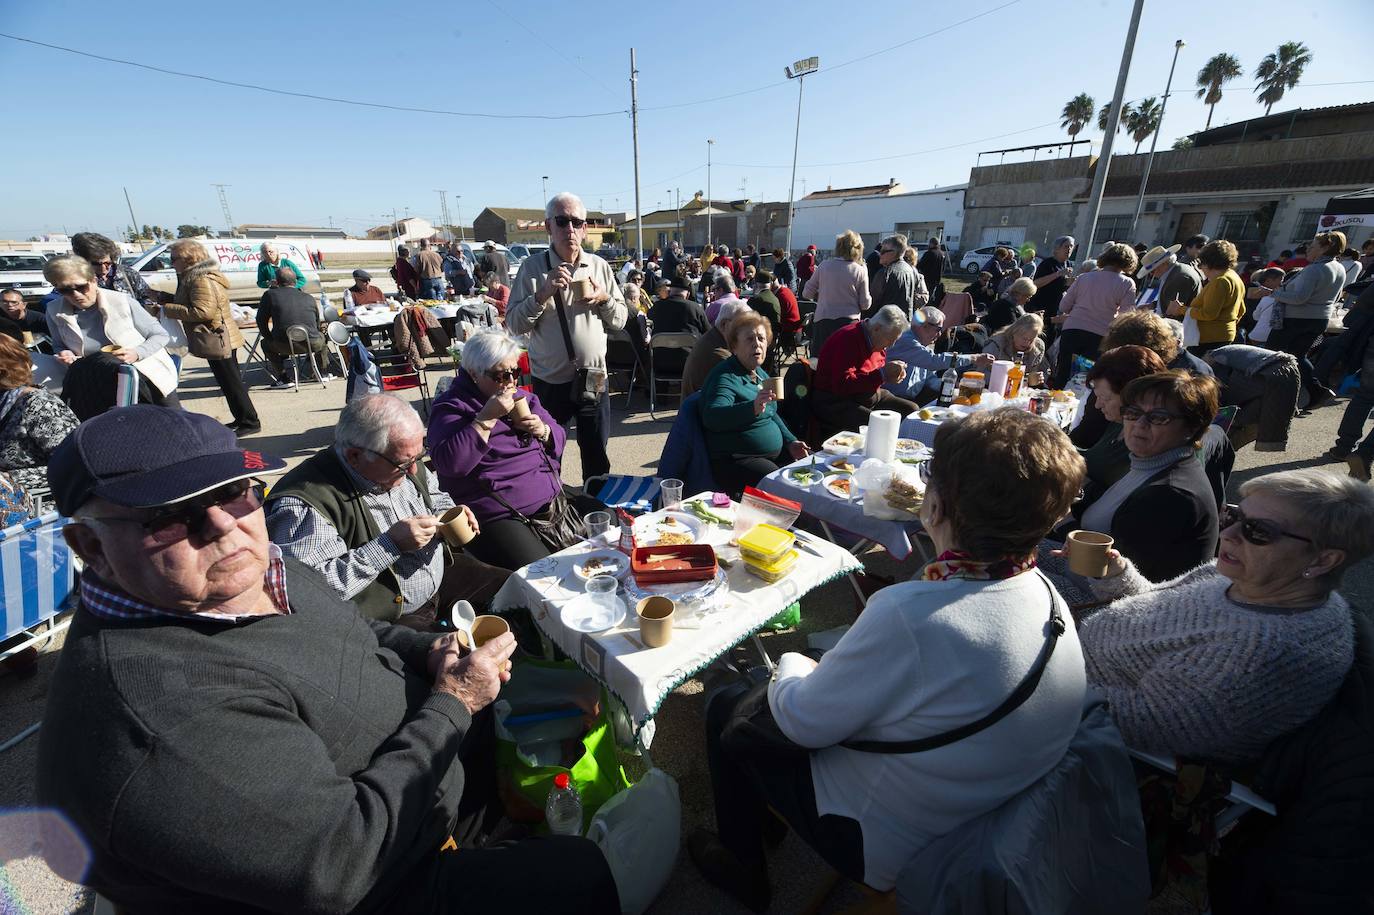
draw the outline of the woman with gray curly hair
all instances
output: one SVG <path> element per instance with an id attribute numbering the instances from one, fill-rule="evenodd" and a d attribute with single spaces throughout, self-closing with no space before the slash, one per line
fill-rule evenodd
<path id="1" fill-rule="evenodd" d="M 1271 741 L 1303 725 L 1332 700 L 1354 661 L 1352 606 L 1336 590 L 1345 571 L 1374 552 L 1374 489 L 1350 478 L 1311 469 L 1268 474 L 1243 484 L 1240 503 L 1224 513 L 1217 558 L 1171 581 L 1152 584 L 1114 550 L 1106 578 L 1087 580 L 1094 593 L 1112 602 L 1082 619 L 1079 629 L 1089 683 L 1105 691 L 1114 718 L 1128 744 L 1140 749 L 1229 763 L 1253 762 Z"/>
<path id="2" fill-rule="evenodd" d="M 1086 275 L 1080 275 L 1069 288 L 1060 303 L 1058 314 L 1050 321 L 1060 327 L 1059 354 L 1052 383 L 1054 388 L 1062 388 L 1072 374 L 1073 356 L 1081 355 L 1091 359 L 1096 357 L 1102 339 L 1116 314 L 1135 308 L 1136 286 L 1130 278 L 1137 268 L 1137 255 L 1127 244 L 1113 243 L 1108 245 L 1097 259 L 1097 269 Z"/>
<path id="3" fill-rule="evenodd" d="M 122 251 L 117 243 L 102 234 L 91 232 L 81 232 L 71 237 L 72 253 L 87 260 L 91 264 L 100 287 L 129 295 L 142 304 L 153 314 L 157 314 L 158 293 L 150 288 L 139 272 L 121 262 Z"/>

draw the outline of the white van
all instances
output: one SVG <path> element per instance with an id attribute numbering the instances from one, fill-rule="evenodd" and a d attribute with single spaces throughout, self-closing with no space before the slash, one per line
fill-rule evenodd
<path id="1" fill-rule="evenodd" d="M 230 282 L 229 295 L 232 302 L 257 302 L 264 291 L 257 286 L 257 271 L 261 259 L 260 246 L 262 242 L 243 239 L 202 239 L 201 243 L 213 258 L 218 259 L 221 271 Z M 174 294 L 178 280 L 170 262 L 169 244 L 161 244 L 141 255 L 132 264 L 133 269 L 139 271 L 151 288 Z M 319 275 L 306 251 L 286 241 L 272 241 L 284 257 L 300 267 L 306 278 L 305 292 L 317 296 L 321 288 Z"/>

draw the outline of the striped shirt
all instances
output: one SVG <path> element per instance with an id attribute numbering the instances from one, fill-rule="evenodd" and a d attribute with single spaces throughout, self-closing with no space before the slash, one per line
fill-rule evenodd
<path id="1" fill-rule="evenodd" d="M 167 610 L 139 600 L 97 577 L 91 570 L 87 569 L 81 577 L 81 602 L 83 607 L 97 617 L 108 620 L 145 620 L 167 617 L 182 619 L 190 617 L 233 624 L 246 619 L 252 619 L 255 615 L 236 616 L 213 613 L 189 613 Z M 269 562 L 264 578 L 265 589 L 278 613 L 290 614 L 285 577 L 282 551 L 274 544 L 268 543 Z"/>

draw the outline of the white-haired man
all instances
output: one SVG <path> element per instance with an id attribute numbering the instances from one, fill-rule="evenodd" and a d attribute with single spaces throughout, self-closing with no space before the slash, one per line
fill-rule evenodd
<path id="1" fill-rule="evenodd" d="M 294 261 L 281 255 L 279 248 L 271 242 L 263 242 L 260 247 L 261 259 L 258 266 L 256 283 L 259 288 L 268 289 L 276 285 L 276 273 L 278 268 L 282 266 L 290 266 L 296 277 L 295 288 L 302 289 L 306 284 L 306 274 Z"/>
<path id="2" fill-rule="evenodd" d="M 595 844 L 568 836 L 484 846 L 483 836 L 498 812 L 491 703 L 510 677 L 515 638 L 508 632 L 465 654 L 454 635 L 436 636 L 359 617 L 313 570 L 280 552 L 267 538 L 259 476 L 280 471 L 282 461 L 237 447 L 234 433 L 209 416 L 144 404 L 113 409 L 81 425 L 53 452 L 49 476 L 58 510 L 72 519 L 62 534 L 85 563 L 77 609 L 50 686 L 38 751 L 37 795 L 42 805 L 60 812 L 67 834 L 45 848 L 81 848 L 80 879 L 127 912 L 477 912 L 509 905 L 515 885 L 521 909 L 543 913 L 619 912 L 614 879 Z"/>
<path id="3" fill-rule="evenodd" d="M 905 311 L 897 305 L 886 305 L 870 317 L 837 330 L 828 337 L 818 356 L 818 364 L 813 379 L 811 407 L 825 438 L 840 431 L 855 430 L 867 423 L 869 414 L 876 409 L 892 410 L 905 417 L 919 406 L 884 389 L 884 383 L 900 383 L 906 376 L 907 366 L 899 360 L 889 360 L 885 352 L 911 326 Z"/>
<path id="4" fill-rule="evenodd" d="M 444 619 L 454 601 L 465 598 L 479 608 L 486 607 L 510 574 L 447 546 L 440 535 L 438 517 L 455 504 L 423 466 L 425 426 L 412 406 L 392 394 L 373 394 L 354 399 L 343 409 L 335 429 L 335 444 L 302 462 L 273 487 L 267 507 L 268 531 L 283 552 L 315 570 L 343 598 L 352 602 L 364 616 L 423 629 L 433 628 L 436 618 Z M 479 531 L 476 519 L 465 505 L 462 510 L 474 532 Z"/>
<path id="5" fill-rule="evenodd" d="M 870 282 L 871 305 L 864 317 L 871 317 L 887 305 L 894 305 L 909 317 L 917 300 L 918 292 L 925 293 L 923 283 L 913 266 L 905 261 L 904 256 L 908 248 L 906 235 L 896 234 L 883 239 L 879 247 L 879 269 Z M 924 305 L 929 296 L 926 292 L 920 304 Z"/>
<path id="6" fill-rule="evenodd" d="M 925 306 L 916 311 L 916 320 L 886 350 L 886 360 L 900 362 L 906 366 L 906 375 L 896 381 L 886 380 L 883 386 L 885 390 L 896 396 L 923 406 L 938 397 L 942 374 L 952 367 L 961 372 L 967 370 L 988 371 L 996 357 L 989 354 L 966 356 L 950 352 L 936 353 L 933 347 L 943 332 L 946 318 L 943 312 L 933 306 Z"/>
<path id="7" fill-rule="evenodd" d="M 629 312 L 612 268 L 601 258 L 584 250 L 587 211 L 581 200 L 571 193 L 560 193 L 547 202 L 545 224 L 551 247 L 541 255 L 525 258 L 513 283 L 505 322 L 512 333 L 529 335 L 529 355 L 535 393 L 552 416 L 565 427 L 575 415 L 583 478 L 609 473 L 611 465 L 606 451 L 610 418 L 606 367 L 607 333 L 624 327 Z"/>

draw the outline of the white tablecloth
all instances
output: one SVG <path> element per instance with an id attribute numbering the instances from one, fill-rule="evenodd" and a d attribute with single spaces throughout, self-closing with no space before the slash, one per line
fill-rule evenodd
<path id="1" fill-rule="evenodd" d="M 512 575 L 493 600 L 494 612 L 526 607 L 544 634 L 583 669 L 604 685 L 627 709 L 638 742 L 647 748 L 653 736 L 652 718 L 668 694 L 726 652 L 761 629 L 771 619 L 812 590 L 863 566 L 840 546 L 813 538 L 806 544 L 822 555 L 818 556 L 802 550 L 791 574 L 772 585 L 748 572 L 741 561 L 734 561 L 726 573 L 726 586 L 711 606 L 683 624 L 675 620 L 671 643 L 651 650 L 642 644 L 632 601 L 623 624 L 605 632 L 588 634 L 564 626 L 560 615 L 566 604 L 583 593 L 583 585 L 571 572 L 574 558 L 593 549 L 585 543 L 535 562 Z M 738 549 L 727 545 L 732 533 L 728 527 L 709 527 L 706 541 L 716 546 L 719 557 L 738 560 Z"/>
<path id="2" fill-rule="evenodd" d="M 830 526 L 882 545 L 895 560 L 904 560 L 915 550 L 914 539 L 923 527 L 919 521 L 891 521 L 865 516 L 861 498 L 841 499 L 823 488 L 820 480 L 804 488 L 783 477 L 784 472 L 790 468 L 810 466 L 811 458 L 807 457 L 788 465 L 764 477 L 757 487 L 765 492 L 800 502 L 804 512 L 824 522 Z M 850 458 L 856 465 L 862 462 L 864 456 L 860 453 Z M 822 453 L 820 457 L 829 461 L 833 457 Z"/>
<path id="3" fill-rule="evenodd" d="M 382 306 L 360 306 L 351 313 L 344 313 L 344 322 L 367 328 L 391 327 L 398 312 Z M 459 314 L 459 307 L 466 302 L 477 304 L 484 304 L 481 298 L 460 299 L 456 302 L 444 303 L 430 307 L 431 312 L 440 319 L 456 318 Z"/>
<path id="4" fill-rule="evenodd" d="M 922 420 L 917 413 L 911 413 L 901 424 L 899 433 L 901 437 L 914 439 L 933 447 L 935 434 L 941 422 L 937 420 Z M 1051 420 L 1057 423 L 1066 431 L 1074 426 L 1082 407 L 1082 401 L 1075 400 L 1068 408 L 1057 407 L 1047 415 Z M 976 412 L 974 408 L 955 404 L 949 408 L 953 413 L 963 416 Z"/>

